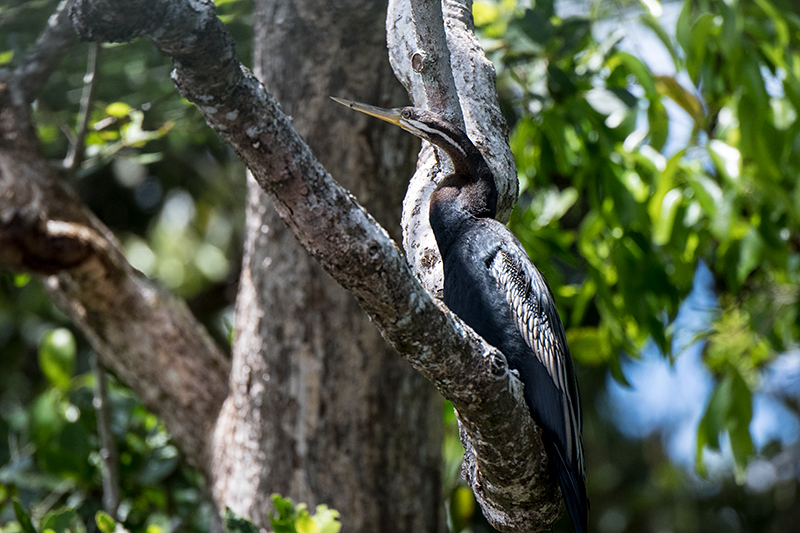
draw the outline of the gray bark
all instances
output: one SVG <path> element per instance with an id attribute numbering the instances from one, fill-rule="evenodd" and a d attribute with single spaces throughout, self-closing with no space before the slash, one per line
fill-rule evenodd
<path id="1" fill-rule="evenodd" d="M 424 290 L 390 237 L 347 191 L 334 182 L 264 86 L 236 61 L 232 40 L 216 17 L 212 3 L 200 0 L 163 2 L 156 0 L 76 0 L 72 19 L 83 38 L 120 41 L 144 35 L 176 62 L 173 80 L 183 96 L 196 103 L 208 122 L 246 163 L 259 187 L 271 196 L 277 213 L 303 247 L 365 310 L 386 340 L 457 407 L 465 439 L 475 450 L 466 463 L 475 490 L 496 527 L 509 531 L 533 531 L 549 527 L 557 516 L 560 500 L 548 473 L 540 438 L 521 397 L 519 381 L 507 372 L 505 360 Z M 123 261 L 110 234 L 60 188 L 52 188 L 45 163 L 26 147 L 33 135 L 26 105 L 17 85 L 0 72 L 0 186 L 0 266 L 37 272 L 59 283 L 54 299 L 73 316 L 99 353 L 111 353 L 104 362 L 130 384 L 165 422 L 184 450 L 206 467 L 206 438 L 228 388 L 221 379 L 228 367 L 209 345 L 208 338 L 179 303 L 155 290 Z M 217 441 L 230 430 L 236 439 L 258 438 L 264 421 L 252 392 L 277 379 L 289 384 L 290 394 L 275 401 L 286 422 L 306 421 L 306 425 L 277 428 L 288 434 L 300 427 L 305 433 L 292 435 L 290 444 L 307 447 L 259 449 L 254 440 L 240 445 L 242 461 L 272 451 L 291 463 L 298 449 L 310 457 L 315 454 L 311 429 L 321 422 L 324 395 L 338 392 L 321 388 L 328 372 L 350 373 L 353 367 L 377 365 L 374 359 L 348 360 L 341 356 L 342 368 L 326 367 L 310 348 L 324 342 L 312 325 L 303 330 L 279 329 L 278 334 L 308 334 L 292 347 L 303 353 L 277 353 L 278 361 L 320 377 L 287 378 L 268 365 L 253 369 L 246 360 L 237 360 L 233 391 L 217 429 Z M 311 277 L 311 287 L 280 287 L 311 302 L 323 279 Z M 265 276 L 262 286 L 253 283 L 252 271 L 271 267 L 266 253 L 243 280 L 259 291 L 274 281 Z M 397 405 L 369 404 L 408 420 L 400 400 L 413 395 L 401 388 Z M 121 331 L 129 331 L 127 320 L 138 320 L 131 336 L 112 347 L 103 344 Z M 262 348 L 256 335 L 250 344 L 240 338 L 236 348 L 249 355 Z M 255 256 L 264 225 L 251 229 L 249 258 Z M 36 197 L 40 215 L 31 216 L 25 205 Z M 160 342 L 186 350 L 178 353 L 159 351 Z M 252 399 L 252 406 L 241 415 L 231 412 Z M 225 469 L 222 475 L 245 477 L 244 471 Z M 242 316 L 250 304 L 243 295 L 238 304 Z M 294 486 L 320 482 L 313 475 Z M 271 240 L 277 231 L 267 223 L 266 234 Z M 275 362 L 265 357 L 253 361 L 264 366 Z M 327 465 L 322 463 L 315 474 L 325 477 Z M 251 195 L 254 212 L 264 207 Z M 343 324 L 327 315 L 328 327 Z M 109 308 L 108 301 L 125 308 L 119 312 Z M 115 290 L 129 299 L 116 303 Z M 348 440 L 348 433 L 338 433 L 339 443 Z M 409 506 L 408 514 L 428 513 Z M 264 322 L 263 315 L 254 321 L 259 328 Z M 344 174 L 356 173 L 345 164 Z M 343 472 L 352 474 L 346 463 Z"/>
<path id="2" fill-rule="evenodd" d="M 250 179 L 245 260 L 237 304 L 231 394 L 220 417 L 215 446 L 215 490 L 218 500 L 263 525 L 268 524 L 269 496 L 273 491 L 313 505 L 324 503 L 340 511 L 346 531 L 436 531 L 444 528 L 441 494 L 441 399 L 432 386 L 388 346 L 354 299 L 319 267 L 281 221 L 268 196 Z M 309 0 L 296 2 L 256 1 L 255 70 L 327 169 L 382 222 L 399 233 L 400 207 L 413 160 L 413 137 L 347 112 L 328 99 L 335 94 L 398 105 L 404 100 L 403 90 L 391 72 L 385 52 L 385 6 L 373 1 L 329 2 Z"/>

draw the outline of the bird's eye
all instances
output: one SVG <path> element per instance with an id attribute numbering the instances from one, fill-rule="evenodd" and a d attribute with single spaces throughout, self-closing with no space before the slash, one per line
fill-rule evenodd
<path id="1" fill-rule="evenodd" d="M 401 113 L 401 117 L 405 119 L 409 119 L 411 117 L 411 113 L 410 110 L 404 109 Z"/>

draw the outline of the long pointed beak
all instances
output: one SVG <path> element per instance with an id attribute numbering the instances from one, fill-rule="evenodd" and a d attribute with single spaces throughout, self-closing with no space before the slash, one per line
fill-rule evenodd
<path id="1" fill-rule="evenodd" d="M 349 100 L 339 98 L 330 96 L 330 98 L 335 101 L 350 108 L 380 119 L 390 123 L 401 127 L 400 120 L 401 117 L 399 109 L 390 109 L 382 108 Z"/>

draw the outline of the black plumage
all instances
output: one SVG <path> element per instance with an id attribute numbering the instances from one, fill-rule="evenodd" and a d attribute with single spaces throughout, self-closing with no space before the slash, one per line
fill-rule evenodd
<path id="1" fill-rule="evenodd" d="M 452 160 L 454 172 L 443 179 L 431 194 L 429 218 L 443 262 L 444 274 L 444 304 L 489 343 L 503 353 L 524 384 L 524 398 L 535 421 L 543 428 L 545 448 L 555 468 L 566 506 L 576 532 L 587 532 L 588 502 L 585 485 L 585 464 L 581 437 L 582 417 L 578 387 L 562 324 L 557 312 L 552 293 L 544 278 L 529 259 L 523 247 L 507 227 L 495 220 L 497 193 L 493 175 L 484 158 L 465 133 L 434 113 L 414 108 L 386 109 L 335 99 L 345 105 L 395 124 L 443 149 Z"/>

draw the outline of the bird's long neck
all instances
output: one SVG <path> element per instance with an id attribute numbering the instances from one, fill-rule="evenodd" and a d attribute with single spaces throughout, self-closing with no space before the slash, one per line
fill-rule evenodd
<path id="1" fill-rule="evenodd" d="M 497 191 L 493 175 L 481 153 L 464 133 L 449 125 L 433 142 L 447 153 L 453 164 L 454 172 L 441 181 L 431 195 L 429 219 L 441 253 L 444 257 L 457 234 L 464 230 L 464 225 L 481 218 L 492 218 L 496 215 Z"/>

